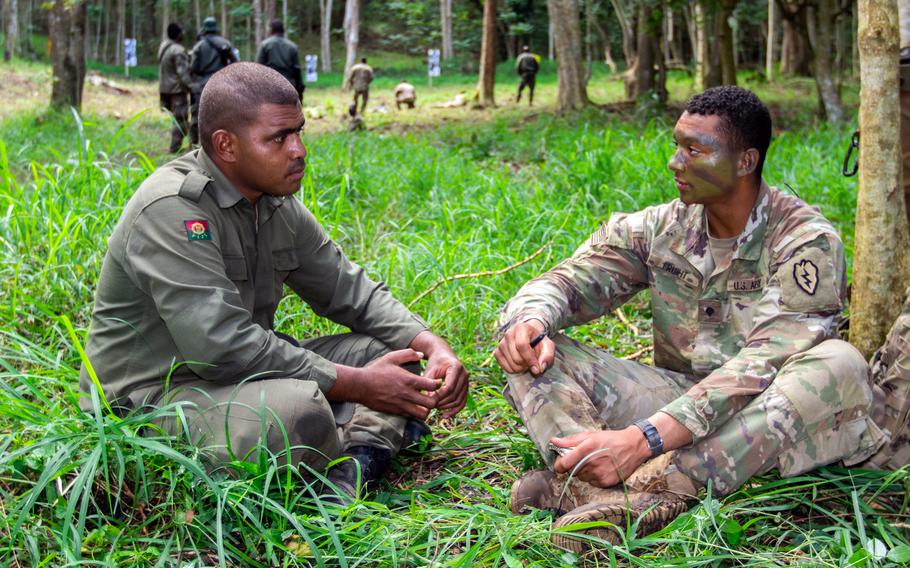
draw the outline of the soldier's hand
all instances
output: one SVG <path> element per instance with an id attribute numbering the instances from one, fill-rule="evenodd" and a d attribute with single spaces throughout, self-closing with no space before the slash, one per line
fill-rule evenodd
<path id="1" fill-rule="evenodd" d="M 526 322 L 519 322 L 508 329 L 494 352 L 494 356 L 504 371 L 511 374 L 527 372 L 528 370 L 535 375 L 541 374 L 552 364 L 556 350 L 555 343 L 548 337 L 544 336 L 534 348 L 530 343 L 544 332 L 543 322 L 533 319 Z"/>
<path id="2" fill-rule="evenodd" d="M 438 402 L 432 394 L 440 388 L 442 381 L 436 378 L 417 375 L 405 370 L 401 365 L 422 360 L 424 355 L 410 348 L 390 352 L 375 360 L 361 370 L 360 386 L 357 401 L 372 409 L 397 415 L 408 416 L 424 420 Z"/>
<path id="3" fill-rule="evenodd" d="M 589 431 L 550 440 L 551 445 L 561 448 L 574 448 L 558 458 L 554 464 L 554 470 L 558 473 L 567 473 L 573 470 L 580 462 L 584 461 L 575 473 L 576 477 L 595 486 L 604 488 L 613 486 L 630 475 L 652 455 L 640 430 L 633 425 L 623 430 Z"/>
<path id="4" fill-rule="evenodd" d="M 442 387 L 431 395 L 436 399 L 435 407 L 443 412 L 443 416 L 447 418 L 456 414 L 465 407 L 468 388 L 468 373 L 448 343 L 427 329 L 416 336 L 410 344 L 411 347 L 427 355 L 427 364 L 423 376 L 432 379 L 441 379 L 443 383 Z"/>

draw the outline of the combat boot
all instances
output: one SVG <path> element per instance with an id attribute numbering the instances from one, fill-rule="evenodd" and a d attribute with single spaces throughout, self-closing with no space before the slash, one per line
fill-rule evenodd
<path id="1" fill-rule="evenodd" d="M 403 439 L 400 454 L 410 457 L 415 457 L 425 453 L 433 446 L 432 431 L 424 421 L 415 418 L 411 418 L 406 422 L 403 434 Z"/>
<path id="2" fill-rule="evenodd" d="M 510 509 L 513 514 L 525 514 L 536 508 L 550 511 L 560 515 L 587 503 L 612 502 L 622 497 L 623 492 L 621 488 L 599 488 L 580 480 L 556 473 L 546 468 L 529 472 L 513 484 L 510 495 Z"/>
<path id="3" fill-rule="evenodd" d="M 387 449 L 368 446 L 356 446 L 346 449 L 342 457 L 351 458 L 340 461 L 332 468 L 327 477 L 329 481 L 337 487 L 340 493 L 339 497 L 348 497 L 352 500 L 357 499 L 361 494 L 372 490 L 383 477 L 391 465 L 391 452 Z"/>
<path id="4" fill-rule="evenodd" d="M 589 539 L 595 537 L 614 545 L 622 542 L 626 526 L 636 525 L 636 534 L 642 536 L 652 533 L 662 528 L 688 509 L 689 503 L 697 498 L 698 484 L 677 469 L 673 458 L 675 452 L 669 452 L 642 464 L 625 482 L 625 491 L 616 491 L 612 500 L 605 499 L 581 505 L 563 515 L 555 522 L 551 542 L 558 547 L 581 554 L 598 554 L 602 548 Z M 589 527 L 577 532 L 562 530 L 577 523 L 605 523 L 601 526 Z"/>

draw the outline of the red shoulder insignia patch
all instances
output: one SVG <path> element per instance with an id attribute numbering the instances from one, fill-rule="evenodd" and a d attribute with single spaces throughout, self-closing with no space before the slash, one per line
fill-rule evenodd
<path id="1" fill-rule="evenodd" d="M 210 228 L 208 221 L 200 219 L 188 220 L 184 221 L 188 241 L 211 241 L 212 238 Z"/>

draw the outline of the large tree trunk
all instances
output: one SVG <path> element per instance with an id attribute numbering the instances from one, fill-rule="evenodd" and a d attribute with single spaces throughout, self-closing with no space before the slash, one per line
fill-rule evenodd
<path id="1" fill-rule="evenodd" d="M 643 0 L 639 4 L 637 38 L 637 44 L 636 51 L 637 55 L 633 74 L 627 78 L 627 97 L 633 100 L 640 101 L 652 93 L 655 85 L 655 78 L 654 67 L 659 54 L 653 49 L 654 39 L 654 32 L 651 17 L 652 8 L 647 1 Z"/>
<path id="2" fill-rule="evenodd" d="M 17 8 L 17 0 L 3 0 L 2 7 L 5 32 L 4 55 L 3 54 L 4 61 L 10 61 L 15 54 L 18 23 Z"/>
<path id="3" fill-rule="evenodd" d="M 844 119 L 844 114 L 838 89 L 834 77 L 832 62 L 833 47 L 832 36 L 833 12 L 834 6 L 833 0 L 817 0 L 815 13 L 816 17 L 816 41 L 814 49 L 814 62 L 815 80 L 820 102 L 829 123 L 840 124 Z"/>
<path id="4" fill-rule="evenodd" d="M 443 61 L 450 59 L 453 55 L 452 18 L 452 0 L 439 0 L 440 8 L 441 28 L 442 40 L 441 57 Z"/>
<path id="5" fill-rule="evenodd" d="M 583 108 L 588 102 L 583 72 L 578 5 L 576 0 L 548 0 L 548 12 L 550 20 L 554 25 L 554 35 L 558 77 L 558 89 L 557 110 L 562 111 Z"/>
<path id="6" fill-rule="evenodd" d="M 879 346 L 900 310 L 904 291 L 910 282 L 910 244 L 908 240 L 904 198 L 901 189 L 901 149 L 899 133 L 898 42 L 898 12 L 894 0 L 858 0 L 859 46 L 862 72 L 859 122 L 862 135 L 859 152 L 859 187 L 855 231 L 854 267 L 851 313 L 850 342 L 868 356 Z"/>
<path id="7" fill-rule="evenodd" d="M 51 101 L 52 106 L 71 106 L 80 111 L 85 73 L 85 33 L 87 9 L 86 3 L 81 0 L 56 0 L 49 14 L 49 31 L 52 48 L 51 53 L 53 75 Z"/>
<path id="8" fill-rule="evenodd" d="M 347 0 L 345 8 L 345 13 L 343 26 L 345 39 L 346 51 L 346 59 L 343 83 L 346 89 L 347 88 L 350 71 L 357 60 L 357 52 L 359 44 L 360 0 Z"/>
<path id="9" fill-rule="evenodd" d="M 5 40 L 4 52 L 3 59 L 8 62 L 16 55 L 17 40 L 18 36 L 18 5 L 17 0 L 4 0 L 3 5 L 3 17 L 5 24 L 5 31 L 6 35 Z"/>
<path id="10" fill-rule="evenodd" d="M 781 74 L 807 76 L 811 75 L 810 63 L 812 58 L 811 53 L 811 45 L 809 37 L 808 5 L 801 1 L 796 2 L 792 1 L 779 1 L 783 23 L 783 44 L 781 56 Z"/>
<path id="11" fill-rule="evenodd" d="M 332 6 L 333 0 L 319 0 L 320 14 L 320 40 L 321 49 L 322 69 L 325 73 L 331 71 L 331 61 L 330 38 L 331 26 Z"/>
<path id="12" fill-rule="evenodd" d="M 729 23 L 729 19 L 736 4 L 736 0 L 721 0 L 718 6 L 719 10 L 715 17 L 717 42 L 719 50 L 721 84 L 728 85 L 737 85 L 733 31 Z"/>
<path id="13" fill-rule="evenodd" d="M 484 0 L 483 28 L 480 61 L 479 80 L 477 89 L 478 93 L 478 101 L 481 106 L 495 106 L 494 93 L 495 80 L 496 26 L 496 0 Z"/>

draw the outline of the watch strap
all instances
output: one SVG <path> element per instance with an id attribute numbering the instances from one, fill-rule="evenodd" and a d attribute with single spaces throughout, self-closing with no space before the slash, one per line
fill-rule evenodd
<path id="1" fill-rule="evenodd" d="M 653 458 L 660 455 L 664 452 L 663 444 L 663 440 L 655 426 L 646 419 L 635 421 L 634 425 L 641 430 L 647 442 Z"/>

